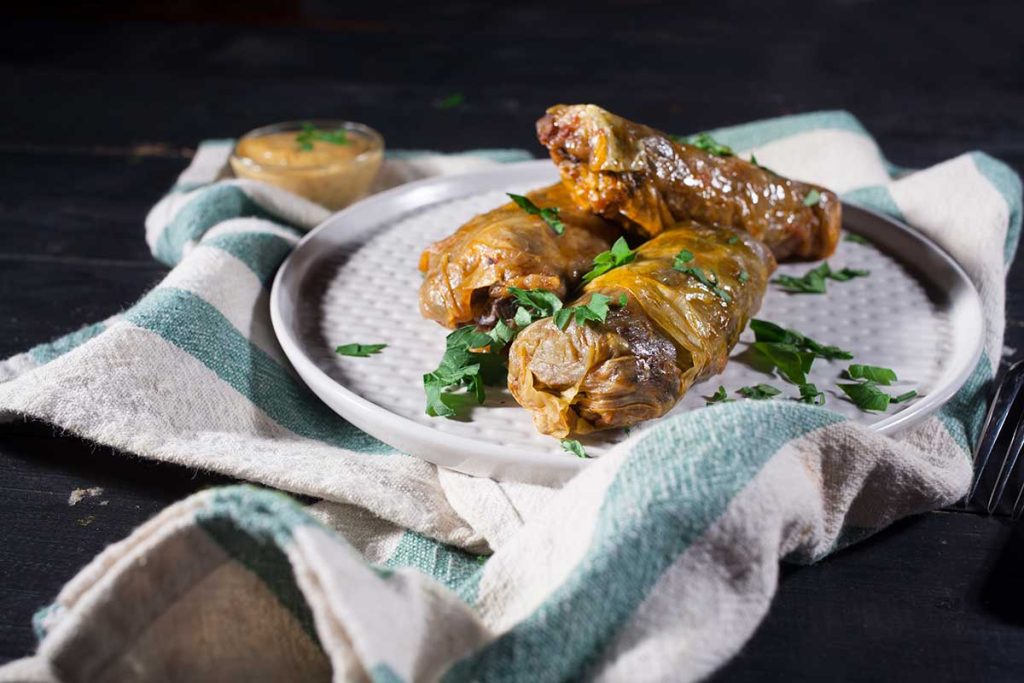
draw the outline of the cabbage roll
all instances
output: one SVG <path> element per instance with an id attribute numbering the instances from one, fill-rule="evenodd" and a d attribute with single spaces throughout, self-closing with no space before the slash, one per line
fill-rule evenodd
<path id="1" fill-rule="evenodd" d="M 841 226 L 841 205 L 836 195 L 820 186 L 791 180 L 731 154 L 727 147 L 720 156 L 694 145 L 678 142 L 660 131 L 626 120 L 593 105 L 556 105 L 537 124 L 538 136 L 559 168 L 564 182 L 579 207 L 613 220 L 642 236 L 656 236 L 680 220 L 692 220 L 703 224 L 744 230 L 767 244 L 778 260 L 827 258 L 835 249 Z"/>
<path id="2" fill-rule="evenodd" d="M 590 268 L 595 255 L 608 249 L 621 232 L 619 228 L 601 218 L 577 209 L 562 183 L 529 193 L 526 197 L 539 209 L 558 209 L 557 219 L 565 229 L 560 235 L 540 216 L 530 214 L 512 202 L 474 218 L 449 237 L 428 247 L 421 256 L 419 266 L 424 275 L 420 291 L 420 307 L 422 315 L 450 328 L 470 323 L 490 328 L 500 318 L 511 318 L 515 311 L 508 288 L 547 289 L 564 298 Z"/>
<path id="3" fill-rule="evenodd" d="M 511 346 L 509 360 L 509 388 L 519 404 L 531 411 L 538 431 L 557 437 L 628 426 L 666 414 L 694 383 L 721 371 L 749 318 L 758 310 L 775 263 L 771 251 L 748 233 L 689 224 L 679 224 L 639 247 L 634 261 L 604 273 L 586 285 L 580 298 L 573 305 L 585 304 L 598 292 L 613 302 L 604 322 L 569 323 L 562 331 L 551 317 L 535 322 L 520 333 Z"/>

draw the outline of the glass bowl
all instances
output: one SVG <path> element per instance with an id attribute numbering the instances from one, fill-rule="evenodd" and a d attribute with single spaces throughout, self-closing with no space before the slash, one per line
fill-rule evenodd
<path id="1" fill-rule="evenodd" d="M 230 158 L 231 167 L 236 177 L 266 182 L 304 197 L 331 210 L 339 210 L 365 195 L 377 174 L 383 159 L 384 139 L 377 131 L 363 124 L 338 120 L 309 120 L 280 123 L 251 130 L 239 139 Z"/>

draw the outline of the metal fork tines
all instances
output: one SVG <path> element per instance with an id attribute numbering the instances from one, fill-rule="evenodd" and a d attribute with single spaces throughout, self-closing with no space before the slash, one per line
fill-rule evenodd
<path id="1" fill-rule="evenodd" d="M 1009 512 L 1015 520 L 1024 512 L 1024 467 L 1018 467 L 1024 445 L 1024 362 L 1020 361 L 1009 368 L 1002 379 L 990 406 L 980 440 L 974 456 L 974 482 L 966 500 L 968 505 L 984 509 L 988 513 Z M 1013 497 L 1012 507 L 1006 510 L 1007 492 Z"/>

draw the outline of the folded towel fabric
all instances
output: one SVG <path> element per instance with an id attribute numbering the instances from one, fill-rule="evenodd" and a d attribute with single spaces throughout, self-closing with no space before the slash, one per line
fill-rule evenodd
<path id="1" fill-rule="evenodd" d="M 695 680 L 718 669 L 750 637 L 772 601 L 780 560 L 813 561 L 906 515 L 951 504 L 965 493 L 971 478 L 970 448 L 979 433 L 989 386 L 1002 351 L 1005 272 L 1015 252 L 1021 224 L 1021 181 L 1006 166 L 976 151 L 914 173 L 891 167 L 858 121 L 844 112 L 822 112 L 759 122 L 711 132 L 718 140 L 782 173 L 831 187 L 845 198 L 904 220 L 936 241 L 961 263 L 981 292 L 986 317 L 985 351 L 968 383 L 945 408 L 899 439 L 886 438 L 821 408 L 785 402 L 734 402 L 672 417 L 594 462 L 561 489 L 471 478 L 404 455 L 352 427 L 317 401 L 289 369 L 270 328 L 266 297 L 274 272 L 300 235 L 328 216 L 324 209 L 269 186 L 223 177 L 229 141 L 205 142 L 173 191 L 150 212 L 145 233 L 156 257 L 174 268 L 164 281 L 127 312 L 0 363 L 0 417 L 30 417 L 137 455 L 208 469 L 321 500 L 305 509 L 281 494 L 248 485 L 201 492 L 173 506 L 97 557 L 36 618 L 39 652 L 0 670 L 0 680 L 441 680 Z M 387 161 L 383 184 L 527 157 L 522 153 L 495 151 L 458 155 L 407 155 Z"/>

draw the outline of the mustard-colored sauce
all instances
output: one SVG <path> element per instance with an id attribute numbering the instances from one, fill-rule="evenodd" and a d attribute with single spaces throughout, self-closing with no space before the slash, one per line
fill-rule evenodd
<path id="1" fill-rule="evenodd" d="M 333 210 L 340 209 L 366 194 L 381 164 L 382 152 L 381 147 L 357 131 L 347 131 L 345 145 L 318 139 L 311 141 L 312 148 L 304 148 L 298 139 L 299 131 L 273 133 L 240 139 L 231 160 L 231 166 L 236 176 L 266 182 L 295 193 Z"/>

